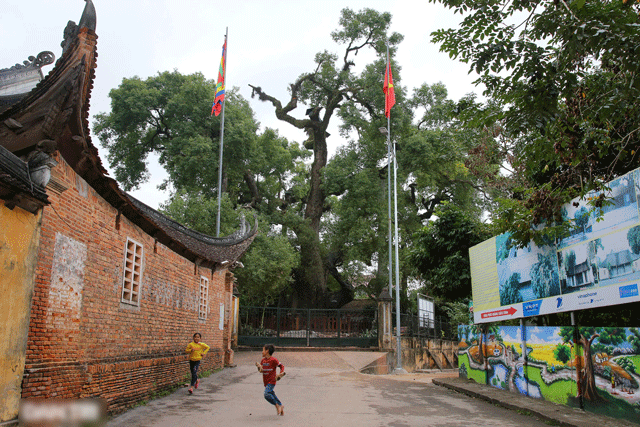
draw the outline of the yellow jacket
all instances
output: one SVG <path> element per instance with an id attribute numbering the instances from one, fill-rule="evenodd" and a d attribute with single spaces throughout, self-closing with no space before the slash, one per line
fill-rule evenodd
<path id="1" fill-rule="evenodd" d="M 186 349 L 186 353 L 190 353 L 189 360 L 192 361 L 197 361 L 201 360 L 204 355 L 209 351 L 210 347 L 206 344 L 202 342 L 197 343 L 193 342 L 188 344 Z"/>

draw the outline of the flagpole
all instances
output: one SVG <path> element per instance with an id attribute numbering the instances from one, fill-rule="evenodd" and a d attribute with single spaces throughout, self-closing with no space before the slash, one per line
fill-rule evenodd
<path id="1" fill-rule="evenodd" d="M 397 200 L 397 171 L 396 146 L 393 142 L 394 202 L 395 243 L 395 281 L 396 317 L 396 350 L 397 356 L 396 367 L 393 372 L 395 374 L 401 374 L 408 372 L 402 368 L 401 338 L 401 324 L 400 301 L 399 264 L 399 250 Z M 392 271 L 391 226 L 390 197 L 391 191 L 389 187 L 389 261 L 389 281 L 391 287 L 392 285 Z M 385 79 L 389 79 L 384 83 L 389 85 L 386 96 L 389 96 L 389 90 L 394 90 L 393 86 L 389 52 L 389 46 L 387 41 L 387 69 L 385 75 Z M 386 132 L 387 136 L 389 160 L 388 166 L 390 169 L 390 148 L 392 144 L 390 134 L 390 108 L 387 117 L 387 127 Z M 388 183 L 390 188 L 390 175 L 391 171 L 389 168 L 388 173 Z M 387 108 L 387 99 L 385 96 L 385 113 Z"/>
<path id="2" fill-rule="evenodd" d="M 407 373 L 402 366 L 401 341 L 401 326 L 400 303 L 399 263 L 399 249 L 398 226 L 397 190 L 397 166 L 396 145 L 394 142 L 393 147 L 394 175 L 394 200 L 395 222 L 395 272 L 396 286 L 395 290 L 396 298 L 396 329 L 397 351 L 397 365 L 393 373 L 400 374 Z"/>
<path id="3" fill-rule="evenodd" d="M 391 199 L 391 152 L 390 129 L 390 113 L 387 119 L 387 142 L 388 168 L 387 172 L 388 180 L 388 243 L 389 259 L 388 264 L 389 292 L 392 296 L 393 289 L 392 252 L 393 254 L 392 245 L 392 222 Z M 389 49 L 387 43 L 387 62 L 386 67 L 389 67 Z"/>
<path id="4" fill-rule="evenodd" d="M 220 233 L 220 222 L 221 200 L 222 169 L 223 159 L 223 150 L 225 114 L 225 110 L 226 102 L 222 102 L 222 111 L 220 137 L 219 169 L 218 178 L 218 199 L 216 229 L 216 237 L 219 237 Z M 228 26 L 226 29 L 225 37 L 224 62 L 224 77 L 225 92 L 226 90 L 226 80 L 227 58 L 227 54 Z"/>

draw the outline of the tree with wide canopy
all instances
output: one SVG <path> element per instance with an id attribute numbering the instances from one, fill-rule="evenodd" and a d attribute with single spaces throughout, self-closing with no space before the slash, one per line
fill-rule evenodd
<path id="1" fill-rule="evenodd" d="M 640 81 L 637 77 L 640 61 L 637 53 L 640 46 L 640 4 L 631 0 L 615 1 L 600 0 L 592 1 L 489 0 L 480 2 L 471 0 L 429 0 L 450 8 L 463 17 L 459 27 L 434 31 L 433 40 L 451 56 L 469 64 L 470 71 L 479 74 L 477 82 L 483 84 L 488 101 L 484 107 L 474 108 L 467 125 L 495 130 L 491 142 L 479 145 L 474 173 L 511 193 L 501 200 L 492 218 L 501 229 L 511 231 L 514 243 L 525 247 L 532 239 L 541 244 L 567 235 L 575 225 L 571 219 L 562 216 L 561 206 L 576 197 L 588 198 L 593 208 L 607 203 L 603 193 L 592 193 L 603 190 L 607 182 L 637 167 L 640 144 Z M 489 175 L 480 158 L 491 159 L 495 165 L 494 155 L 500 155 L 502 164 L 511 164 L 510 185 L 504 186 L 504 176 L 496 172 Z"/>
<path id="2" fill-rule="evenodd" d="M 392 15 L 367 9 L 357 12 L 343 9 L 337 30 L 332 33 L 334 41 L 344 46 L 343 56 L 323 51 L 316 56 L 316 70 L 303 74 L 290 87 L 290 97 L 286 104 L 268 94 L 267 90 L 253 85 L 253 94 L 273 106 L 277 117 L 287 124 L 305 130 L 309 138 L 300 145 L 286 140 L 271 128 L 261 131 L 248 102 L 233 89 L 227 94 L 222 195 L 222 231 L 230 232 L 239 214 L 257 213 L 263 237 L 257 238 L 246 257 L 253 261 L 235 274 L 250 282 L 246 296 L 250 302 L 274 304 L 279 301 L 296 306 L 323 307 L 333 301 L 340 306 L 353 298 L 354 288 L 372 275 L 379 286 L 366 294 L 375 298 L 387 281 L 387 149 L 385 137 L 377 130 L 385 125 L 383 84 L 387 40 L 392 58 L 403 36 L 387 33 Z M 145 80 L 133 76 L 111 91 L 112 112 L 96 116 L 94 128 L 103 146 L 109 151 L 108 160 L 126 191 L 148 179 L 148 156 L 154 152 L 169 175 L 163 186 L 172 189 L 171 199 L 162 208 L 164 212 L 188 226 L 211 235 L 217 194 L 220 119 L 202 113 L 209 110 L 215 84 L 198 73 L 184 76 L 176 71 L 160 73 Z M 398 207 L 403 288 L 416 270 L 410 265 L 411 236 L 431 219 L 437 207 L 447 201 L 469 211 L 477 219 L 489 197 L 479 198 L 481 181 L 467 172 L 468 152 L 481 132 L 461 128 L 458 104 L 448 99 L 446 88 L 441 83 L 421 85 L 410 97 L 401 85 L 401 67 L 393 61 L 397 103 L 392 112 L 392 138 L 398 145 Z M 332 120 L 340 120 L 340 135 L 348 142 L 328 159 L 327 129 Z M 371 62 L 358 69 L 354 61 L 356 53 L 368 51 Z M 461 104 L 475 105 L 474 96 L 468 96 Z"/>

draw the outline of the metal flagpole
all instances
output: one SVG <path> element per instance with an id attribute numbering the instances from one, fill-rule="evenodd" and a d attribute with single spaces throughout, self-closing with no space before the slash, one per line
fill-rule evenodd
<path id="1" fill-rule="evenodd" d="M 396 348 L 397 358 L 396 367 L 393 373 L 398 374 L 407 373 L 402 366 L 401 341 L 401 325 L 400 302 L 399 265 L 399 251 L 398 246 L 399 242 L 398 235 L 397 202 L 397 172 L 396 149 L 395 143 L 393 143 L 394 198 L 395 232 L 395 244 L 396 248 L 395 263 L 395 272 L 396 326 Z M 387 129 L 382 128 L 387 135 L 388 153 L 388 183 L 389 189 L 388 193 L 389 201 L 389 288 L 390 294 L 392 289 L 392 256 L 391 233 L 391 186 L 390 182 L 391 164 L 391 155 L 390 151 L 392 142 L 390 136 L 390 111 L 387 120 Z M 388 41 L 387 44 L 387 69 L 385 73 L 387 78 L 391 81 L 391 74 Z M 386 108 L 386 98 L 385 100 L 385 110 Z"/>
<path id="2" fill-rule="evenodd" d="M 397 170 L 396 145 L 394 142 L 393 147 L 394 177 L 394 194 L 395 228 L 395 272 L 396 286 L 395 290 L 396 298 L 396 330 L 397 352 L 397 365 L 394 371 L 397 374 L 408 373 L 402 368 L 401 341 L 400 296 L 399 269 L 399 250 L 398 227 L 397 191 Z"/>
<path id="3" fill-rule="evenodd" d="M 221 189 L 222 173 L 223 151 L 224 123 L 226 99 L 222 103 L 222 115 L 221 119 L 220 142 L 219 164 L 218 185 L 218 203 L 217 216 L 216 233 L 216 237 L 219 237 L 220 233 L 220 221 L 221 199 Z M 225 39 L 224 62 L 223 79 L 225 87 L 225 99 L 226 97 L 226 84 L 227 54 L 228 27 L 226 28 Z"/>
<path id="4" fill-rule="evenodd" d="M 391 296 L 393 289 L 392 270 L 392 234 L 391 189 L 391 152 L 390 129 L 390 113 L 387 119 L 387 129 L 386 136 L 387 134 L 388 162 L 388 168 L 387 172 L 388 178 L 388 239 L 389 261 L 388 260 L 389 292 Z M 389 48 L 387 42 L 387 68 L 389 65 Z"/>

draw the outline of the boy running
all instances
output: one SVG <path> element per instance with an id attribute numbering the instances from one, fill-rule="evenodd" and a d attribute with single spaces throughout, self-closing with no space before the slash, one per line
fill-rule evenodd
<path id="1" fill-rule="evenodd" d="M 273 355 L 275 348 L 272 344 L 267 344 L 263 347 L 262 354 L 263 357 L 260 363 L 256 362 L 257 370 L 263 374 L 263 382 L 265 387 L 264 394 L 265 399 L 271 404 L 275 405 L 278 415 L 283 416 L 284 414 L 284 407 L 275 394 L 274 389 L 276 382 L 282 378 L 285 374 L 284 369 L 284 365 L 279 362 Z M 280 367 L 280 373 L 276 375 L 276 368 Z"/>

